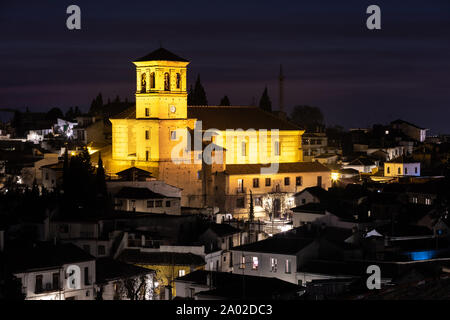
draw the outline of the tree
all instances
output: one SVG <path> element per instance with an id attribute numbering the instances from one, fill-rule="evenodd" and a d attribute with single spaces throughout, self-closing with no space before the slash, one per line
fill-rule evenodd
<path id="1" fill-rule="evenodd" d="M 252 192 L 250 189 L 250 200 L 249 217 L 249 221 L 252 222 L 254 221 L 254 210 L 253 199 Z"/>
<path id="2" fill-rule="evenodd" d="M 153 289 L 151 286 L 152 281 L 149 281 L 151 277 L 150 275 L 142 275 L 138 277 L 133 277 L 127 278 L 117 283 L 116 299 L 123 300 L 121 299 L 140 300 L 149 300 L 153 299 Z"/>
<path id="3" fill-rule="evenodd" d="M 103 100 L 102 95 L 100 92 L 94 100 L 93 98 L 89 112 L 93 114 L 97 114 L 101 113 L 101 110 L 103 106 Z"/>
<path id="4" fill-rule="evenodd" d="M 63 112 L 58 108 L 55 107 L 55 108 L 50 109 L 47 113 L 47 119 L 49 120 L 56 121 L 59 117 L 60 119 L 64 118 Z"/>
<path id="5" fill-rule="evenodd" d="M 264 110 L 270 112 L 272 111 L 272 107 L 270 98 L 268 94 L 268 90 L 266 86 L 265 88 L 259 102 L 259 107 Z"/>
<path id="6" fill-rule="evenodd" d="M 97 195 L 99 196 L 106 197 L 107 195 L 107 191 L 105 179 L 105 172 L 101 156 L 101 154 L 99 151 L 98 169 L 97 167 L 96 178 Z"/>
<path id="7" fill-rule="evenodd" d="M 303 105 L 295 106 L 293 111 L 291 114 L 291 121 L 295 123 L 309 132 L 314 132 L 321 131 L 324 126 L 324 117 L 321 111 L 318 107 L 314 107 Z"/>
<path id="8" fill-rule="evenodd" d="M 192 85 L 191 84 L 187 98 L 187 103 L 189 106 L 193 105 L 193 97 L 194 93 Z"/>
<path id="9" fill-rule="evenodd" d="M 219 105 L 222 106 L 230 106 L 230 102 L 228 97 L 226 94 L 221 100 Z"/>
<path id="10" fill-rule="evenodd" d="M 193 90 L 192 91 L 192 86 L 188 98 L 189 103 L 187 104 L 194 105 L 206 105 L 208 104 L 206 94 L 204 89 L 201 83 L 200 76 L 199 74 L 198 76 Z"/>

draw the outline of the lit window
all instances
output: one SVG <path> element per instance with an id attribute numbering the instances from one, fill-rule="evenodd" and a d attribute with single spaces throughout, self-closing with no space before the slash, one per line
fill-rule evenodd
<path id="1" fill-rule="evenodd" d="M 258 268 L 258 257 L 252 257 L 252 268 L 253 270 L 257 270 Z"/>
<path id="2" fill-rule="evenodd" d="M 245 256 L 242 256 L 241 259 L 240 267 L 241 269 L 245 269 Z"/>
<path id="3" fill-rule="evenodd" d="M 180 277 L 185 276 L 185 271 L 186 270 L 182 269 L 178 271 L 178 276 Z"/>
<path id="4" fill-rule="evenodd" d="M 291 261 L 288 259 L 286 259 L 285 266 L 285 273 L 291 273 Z"/>
<path id="5" fill-rule="evenodd" d="M 425 204 L 427 205 L 431 205 L 431 199 L 430 198 L 426 198 L 425 200 Z"/>

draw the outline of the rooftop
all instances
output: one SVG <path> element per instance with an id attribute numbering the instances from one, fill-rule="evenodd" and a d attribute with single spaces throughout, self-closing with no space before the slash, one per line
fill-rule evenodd
<path id="1" fill-rule="evenodd" d="M 330 170 L 325 166 L 317 162 L 295 162 L 291 163 L 279 163 L 279 167 L 277 173 L 285 173 L 308 172 L 329 172 Z M 225 172 L 230 175 L 260 174 L 262 168 L 269 168 L 269 166 L 260 164 L 233 164 L 231 165 L 226 165 Z"/>
<path id="2" fill-rule="evenodd" d="M 289 238 L 273 237 L 264 240 L 244 245 L 234 247 L 230 250 L 240 251 L 269 253 L 279 254 L 294 255 L 314 241 L 310 238 Z"/>
<path id="3" fill-rule="evenodd" d="M 189 61 L 171 52 L 166 49 L 161 47 L 162 48 L 157 49 L 150 53 L 142 57 L 135 60 L 134 61 L 134 62 L 145 61 L 174 61 L 185 62 L 189 62 Z"/>
<path id="4" fill-rule="evenodd" d="M 157 193 L 154 192 L 147 188 L 141 187 L 143 188 L 135 187 L 124 187 L 119 190 L 119 191 L 115 196 L 116 198 L 131 199 L 160 199 L 169 198 L 164 195 Z"/>
<path id="5" fill-rule="evenodd" d="M 119 255 L 118 260 L 120 260 L 129 263 L 133 263 L 147 265 L 171 265 L 194 266 L 201 266 L 205 264 L 205 260 L 201 256 L 190 253 L 164 252 L 142 252 L 137 249 L 126 249 Z"/>

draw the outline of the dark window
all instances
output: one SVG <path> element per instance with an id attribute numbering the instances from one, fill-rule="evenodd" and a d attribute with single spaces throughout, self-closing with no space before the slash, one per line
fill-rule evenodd
<path id="1" fill-rule="evenodd" d="M 149 109 L 150 108 L 145 108 L 145 116 L 148 117 L 150 116 Z"/>
<path id="2" fill-rule="evenodd" d="M 90 268 L 86 267 L 84 269 L 84 281 L 85 285 L 89 285 L 90 284 L 89 277 L 89 269 Z"/>
<path id="3" fill-rule="evenodd" d="M 53 273 L 52 278 L 53 291 L 54 290 L 58 290 L 60 287 L 60 277 L 59 273 Z"/>
<path id="4" fill-rule="evenodd" d="M 176 76 L 176 88 L 179 89 L 181 88 L 181 77 L 180 73 L 177 73 Z"/>
<path id="5" fill-rule="evenodd" d="M 270 186 L 271 184 L 271 178 L 266 178 L 265 181 L 265 186 Z"/>
<path id="6" fill-rule="evenodd" d="M 166 207 L 170 207 L 171 206 L 171 202 L 170 201 L 166 201 Z"/>
<path id="7" fill-rule="evenodd" d="M 322 187 L 322 176 L 318 176 L 317 179 L 317 186 Z"/>
<path id="8" fill-rule="evenodd" d="M 398 168 L 398 174 L 401 174 L 401 170 L 402 169 Z"/>
<path id="9" fill-rule="evenodd" d="M 141 76 L 141 92 L 144 93 L 146 92 L 146 75 L 144 72 Z"/>
<path id="10" fill-rule="evenodd" d="M 162 200 L 156 200 L 155 203 L 155 207 L 162 207 Z"/>
<path id="11" fill-rule="evenodd" d="M 390 172 L 390 167 L 388 165 L 387 170 L 388 175 Z"/>
<path id="12" fill-rule="evenodd" d="M 417 175 L 418 171 L 418 168 L 416 166 L 415 168 L 415 172 Z"/>
<path id="13" fill-rule="evenodd" d="M 99 245 L 98 248 L 98 255 L 105 255 L 106 251 L 105 246 L 103 245 Z"/>
<path id="14" fill-rule="evenodd" d="M 153 208 L 154 206 L 154 201 L 152 200 L 148 200 L 147 203 L 147 208 Z"/>
<path id="15" fill-rule="evenodd" d="M 164 90 L 166 91 L 170 91 L 170 75 L 169 73 L 165 73 L 164 76 Z"/>
<path id="16" fill-rule="evenodd" d="M 151 88 L 155 88 L 155 74 L 153 71 L 150 75 L 150 86 Z"/>
<path id="17" fill-rule="evenodd" d="M 45 177 L 46 180 L 49 180 L 49 176 L 48 172 L 46 172 Z"/>
<path id="18" fill-rule="evenodd" d="M 254 178 L 253 181 L 253 188 L 259 188 L 259 178 Z"/>
<path id="19" fill-rule="evenodd" d="M 290 185 L 290 178 L 289 177 L 285 177 L 284 179 L 284 183 L 286 186 Z"/>
<path id="20" fill-rule="evenodd" d="M 146 154 L 146 161 L 149 161 L 149 152 L 147 149 Z"/>
<path id="21" fill-rule="evenodd" d="M 301 176 L 297 176 L 296 179 L 296 186 L 302 186 L 302 177 Z"/>
<path id="22" fill-rule="evenodd" d="M 245 208 L 244 198 L 237 198 L 236 201 L 236 207 L 239 208 Z"/>
<path id="23" fill-rule="evenodd" d="M 38 293 L 42 292 L 43 290 L 43 276 L 41 275 L 36 275 L 35 292 Z"/>

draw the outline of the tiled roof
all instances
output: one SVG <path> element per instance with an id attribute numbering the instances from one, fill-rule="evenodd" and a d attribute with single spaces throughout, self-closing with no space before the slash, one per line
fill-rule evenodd
<path id="1" fill-rule="evenodd" d="M 119 190 L 119 191 L 115 196 L 116 198 L 129 199 L 162 199 L 167 198 L 167 197 L 161 194 L 153 192 L 147 188 L 129 187 L 124 187 Z"/>
<path id="2" fill-rule="evenodd" d="M 313 239 L 303 238 L 298 238 L 294 239 L 290 238 L 283 238 L 273 237 L 264 240 L 252 243 L 234 247 L 230 250 L 239 251 L 254 252 L 258 252 L 280 254 L 294 255 L 313 242 Z"/>
<path id="3" fill-rule="evenodd" d="M 203 130 L 213 128 L 221 130 L 232 129 L 266 129 L 295 130 L 302 130 L 299 127 L 287 121 L 277 117 L 271 113 L 263 110 L 261 108 L 249 106 L 188 106 L 188 118 L 195 118 L 202 121 Z"/>
<path id="4" fill-rule="evenodd" d="M 14 272 L 23 272 L 33 270 L 41 270 L 61 267 L 65 264 L 86 261 L 94 260 L 95 258 L 80 248 L 71 243 L 63 244 L 45 243 L 39 243 L 32 247 L 18 248 L 11 248 L 11 250 L 5 254 L 6 262 Z"/>
<path id="5" fill-rule="evenodd" d="M 126 249 L 119 255 L 118 259 L 125 262 L 130 263 L 153 265 L 171 265 L 194 266 L 201 266 L 205 264 L 205 260 L 201 256 L 190 253 L 163 252 L 141 252 L 138 250 L 130 249 Z"/>
<path id="6" fill-rule="evenodd" d="M 129 264 L 109 258 L 100 258 L 96 260 L 96 283 L 104 283 L 111 280 L 120 279 L 138 276 L 154 272 L 154 270 L 144 268 Z"/>
<path id="7" fill-rule="evenodd" d="M 202 285 L 206 286 L 208 282 L 208 277 L 210 277 L 212 289 L 211 290 L 199 292 L 197 295 L 202 296 L 211 296 L 229 299 L 241 299 L 245 297 L 245 299 L 272 299 L 276 298 L 280 295 L 292 293 L 295 297 L 296 292 L 303 288 L 294 284 L 275 278 L 264 277 L 236 274 L 224 272 L 197 270 L 175 280 L 180 281 L 193 283 L 197 285 Z M 245 280 L 245 287 L 242 286 Z"/>
<path id="8" fill-rule="evenodd" d="M 293 163 L 279 163 L 278 173 L 316 172 L 329 172 L 330 170 L 325 166 L 317 162 L 297 162 Z M 261 168 L 268 167 L 268 165 L 254 164 L 233 164 L 226 166 L 225 172 L 230 175 L 261 174 Z"/>
<path id="9" fill-rule="evenodd" d="M 135 60 L 134 59 L 135 62 L 144 61 L 172 61 L 189 62 L 189 61 L 171 52 L 164 48 L 160 48 L 142 57 Z"/>
<path id="10" fill-rule="evenodd" d="M 224 236 L 238 233 L 241 231 L 240 230 L 226 223 L 220 224 L 214 223 L 216 224 L 211 224 L 208 229 L 210 229 L 216 234 L 219 236 Z"/>
<path id="11" fill-rule="evenodd" d="M 388 161 L 386 162 L 390 163 L 418 163 L 421 161 L 417 161 L 412 158 L 407 156 L 402 155 L 398 157 Z"/>

